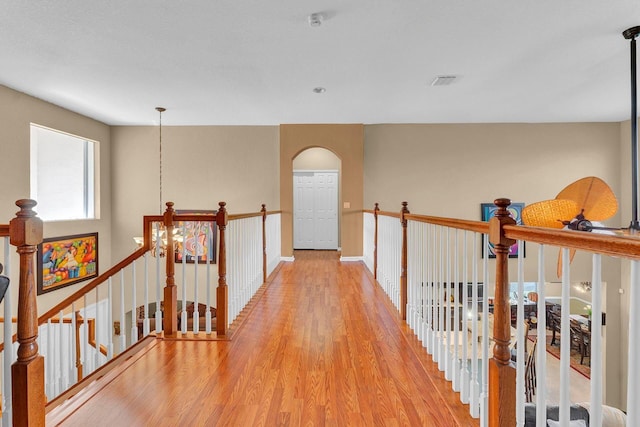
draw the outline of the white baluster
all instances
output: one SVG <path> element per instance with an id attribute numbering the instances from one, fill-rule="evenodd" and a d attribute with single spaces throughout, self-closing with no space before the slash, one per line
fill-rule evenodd
<path id="1" fill-rule="evenodd" d="M 72 384 L 77 383 L 79 379 L 77 374 L 76 359 L 77 345 L 76 341 L 75 336 L 77 330 L 77 323 L 75 307 L 75 303 L 72 303 L 71 310 L 71 337 L 70 341 L 71 343 L 70 356 L 72 361 L 71 364 L 71 378 Z"/>
<path id="2" fill-rule="evenodd" d="M 88 331 L 88 316 L 87 312 L 88 300 L 87 293 L 83 297 L 83 307 L 84 307 L 81 311 L 83 325 L 82 334 L 82 345 L 81 362 L 83 369 L 83 376 L 86 377 L 90 372 L 88 350 L 88 342 L 89 338 Z"/>
<path id="3" fill-rule="evenodd" d="M 461 374 L 461 387 L 460 398 L 461 402 L 466 404 L 469 403 L 470 387 L 470 374 L 468 364 L 468 325 L 470 320 L 468 314 L 468 270 L 468 264 L 467 231 L 463 231 L 463 236 L 463 284 L 464 288 L 463 295 L 463 302 L 465 333 L 462 334 L 462 351 Z"/>
<path id="4" fill-rule="evenodd" d="M 640 354 L 640 339 L 638 325 L 640 325 L 640 294 L 638 287 L 640 286 L 640 261 L 633 260 L 631 263 L 631 268 L 629 304 L 630 309 L 629 318 L 629 336 L 628 359 L 627 394 L 627 426 L 640 426 L 640 410 L 637 399 L 640 394 L 640 368 L 637 362 L 637 355 Z"/>
<path id="5" fill-rule="evenodd" d="M 439 344 L 438 357 L 438 367 L 440 371 L 444 371 L 444 363 L 446 359 L 445 346 L 445 339 L 444 335 L 445 327 L 445 296 L 446 292 L 445 287 L 445 270 L 444 265 L 445 261 L 444 236 L 444 232 L 443 227 L 439 227 L 439 247 L 438 254 L 439 252 L 438 281 L 439 285 L 438 306 L 439 319 L 438 330 L 438 340 Z"/>
<path id="6" fill-rule="evenodd" d="M 213 249 L 210 245 L 212 238 L 212 225 L 213 224 L 209 223 L 206 236 L 207 247 L 206 268 L 206 308 L 207 306 L 205 317 L 205 331 L 207 335 L 211 334 L 212 330 L 211 323 L 212 319 L 211 314 L 211 288 L 212 284 L 211 277 L 211 258 Z"/>
<path id="7" fill-rule="evenodd" d="M 560 376 L 561 380 L 560 385 L 559 420 L 561 425 L 568 425 L 570 417 L 570 375 L 570 332 L 569 308 L 570 306 L 570 251 L 566 248 L 562 248 L 562 292 L 561 299 L 562 303 L 561 320 L 561 341 Z"/>
<path id="8" fill-rule="evenodd" d="M 459 233 L 458 229 L 455 229 L 454 260 L 454 338 L 454 351 L 453 358 L 454 362 L 453 371 L 452 387 L 454 391 L 459 392 L 460 390 L 460 356 L 459 352 L 461 329 L 460 308 L 462 304 L 460 300 L 460 294 L 461 290 L 459 280 L 460 282 L 459 271 Z"/>
<path id="9" fill-rule="evenodd" d="M 124 270 L 121 269 L 119 273 L 120 273 L 120 354 L 126 350 L 126 338 L 125 307 L 125 291 L 124 274 Z"/>
<path id="10" fill-rule="evenodd" d="M 131 264 L 131 344 L 132 344 L 138 341 L 138 303 L 136 299 L 136 294 L 138 293 L 136 287 L 136 263 L 134 260 Z M 96 300 L 96 306 L 99 304 Z"/>
<path id="11" fill-rule="evenodd" d="M 546 374 L 546 348 L 547 344 L 546 337 L 546 298 L 545 275 L 544 261 L 545 257 L 544 245 L 539 245 L 538 262 L 538 287 L 537 285 L 538 301 L 537 346 L 536 353 L 536 413 L 537 427 L 547 427 L 546 418 L 546 401 L 547 397 Z"/>
<path id="12" fill-rule="evenodd" d="M 517 330 L 517 336 L 516 340 L 517 350 L 516 362 L 517 366 L 516 375 L 516 421 L 518 426 L 524 425 L 525 382 L 525 354 L 524 349 L 526 344 L 525 341 L 527 338 L 524 334 L 524 279 L 523 242 L 518 240 L 518 259 L 517 310 L 516 320 Z"/>
<path id="13" fill-rule="evenodd" d="M 478 317 L 478 275 L 477 262 L 478 256 L 477 249 L 479 245 L 478 238 L 478 233 L 473 233 L 472 260 L 472 323 L 472 340 L 471 363 L 471 376 L 470 399 L 470 414 L 475 418 L 479 417 L 479 391 L 478 368 Z"/>
<path id="14" fill-rule="evenodd" d="M 46 376 L 46 394 L 49 400 L 56 396 L 55 382 L 56 384 L 55 371 L 55 359 L 54 340 L 55 342 L 54 332 L 51 319 L 48 318 L 46 332 L 47 330 L 47 353 L 45 357 L 46 367 L 47 368 L 45 372 Z"/>
<path id="15" fill-rule="evenodd" d="M 114 348 L 112 328 L 113 326 L 113 296 L 112 281 L 112 277 L 109 276 L 107 284 L 107 293 L 108 291 L 107 300 L 107 335 L 108 339 L 107 348 L 107 360 L 111 360 L 114 356 Z"/>
<path id="16" fill-rule="evenodd" d="M 604 379 L 602 365 L 602 297 L 601 254 L 594 254 L 592 260 L 592 304 L 590 348 L 590 367 L 591 365 L 590 380 L 591 391 L 590 400 L 590 425 L 601 426 L 602 424 L 603 383 Z M 633 322 L 629 325 L 636 325 Z M 637 352 L 633 358 L 637 357 Z"/>
<path id="17" fill-rule="evenodd" d="M 57 327 L 55 331 L 56 338 L 55 343 L 55 372 L 56 381 L 55 394 L 57 395 L 64 390 L 63 385 L 63 379 L 65 358 L 63 353 L 65 349 L 63 342 L 64 315 L 62 310 L 60 310 L 58 316 L 58 323 Z"/>
<path id="18" fill-rule="evenodd" d="M 155 261 L 156 281 L 156 305 L 155 318 L 156 334 L 160 334 L 163 330 L 163 321 L 162 304 L 163 296 L 161 283 L 160 266 L 160 258 L 156 257 Z M 148 256 L 149 252 L 145 253 L 145 260 Z"/>
<path id="19" fill-rule="evenodd" d="M 2 422 L 3 426 L 8 426 L 12 424 L 12 393 L 11 366 L 14 360 L 14 353 L 10 345 L 6 345 L 2 354 L 3 369 L 2 408 Z M 10 240 L 7 236 L 4 239 L 4 275 L 11 278 Z M 12 319 L 12 314 L 11 289 L 6 292 L 4 299 L 3 315 L 5 319 Z M 5 321 L 3 324 L 3 342 L 8 343 L 13 334 L 11 321 Z"/>
<path id="20" fill-rule="evenodd" d="M 95 312 L 94 325 L 95 331 L 94 329 L 95 343 L 95 350 L 94 357 L 95 361 L 94 363 L 95 369 L 99 368 L 102 364 L 101 361 L 100 342 L 98 330 L 99 330 L 100 309 L 99 305 L 99 301 L 98 286 L 95 289 Z"/>
<path id="21" fill-rule="evenodd" d="M 482 376 L 480 402 L 480 423 L 481 427 L 488 427 L 488 408 L 489 382 L 488 378 L 489 348 L 489 311 L 488 290 L 489 286 L 488 248 L 488 235 L 483 234 L 483 250 L 485 255 L 483 259 L 483 297 L 482 308 L 483 306 L 482 321 Z"/>
<path id="22" fill-rule="evenodd" d="M 199 304 L 198 293 L 199 284 L 198 277 L 198 266 L 200 262 L 198 248 L 198 244 L 196 240 L 194 252 L 195 252 L 194 261 L 194 284 L 193 315 L 193 333 L 197 335 L 199 332 L 199 315 L 198 302 Z M 193 234 L 196 239 L 199 232 L 200 226 L 199 228 L 200 223 L 198 223 L 198 232 Z"/>
<path id="23" fill-rule="evenodd" d="M 184 241 L 182 247 L 182 307 L 181 311 L 180 324 L 181 333 L 186 335 L 187 329 L 187 316 L 186 307 L 187 303 L 186 290 L 186 245 L 187 241 Z M 184 221 L 183 224 L 183 236 L 186 236 L 186 226 Z"/>
<path id="24" fill-rule="evenodd" d="M 446 226 L 446 245 L 444 249 L 446 258 L 446 291 L 445 296 L 446 302 L 442 305 L 446 305 L 445 322 L 446 343 L 445 356 L 445 379 L 451 382 L 452 376 L 451 370 L 453 365 L 452 358 L 451 348 L 452 328 L 451 296 L 452 289 L 451 270 L 450 241 L 451 238 L 450 233 L 450 228 Z"/>
<path id="25" fill-rule="evenodd" d="M 146 336 L 150 334 L 149 304 L 149 283 L 148 264 L 148 260 L 145 255 L 143 259 L 144 277 L 144 289 L 143 300 L 144 298 L 143 307 L 143 336 Z"/>

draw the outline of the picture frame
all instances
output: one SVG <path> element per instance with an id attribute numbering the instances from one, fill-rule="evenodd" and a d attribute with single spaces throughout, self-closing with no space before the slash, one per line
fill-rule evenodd
<path id="1" fill-rule="evenodd" d="M 481 203 L 481 215 L 482 221 L 489 221 L 495 214 L 498 208 L 494 203 Z M 511 205 L 507 208 L 512 218 L 515 219 L 518 225 L 522 225 L 522 211 L 525 205 L 524 203 L 511 203 Z M 517 242 L 510 247 L 508 258 L 517 258 L 519 255 Z M 492 243 L 488 243 L 488 258 L 496 258 Z M 482 247 L 482 257 L 485 258 L 485 245 L 483 242 Z M 524 242 L 522 246 L 523 250 L 523 257 L 526 256 Z"/>
<path id="2" fill-rule="evenodd" d="M 99 272 L 98 265 L 98 232 L 63 236 L 43 239 L 43 242 L 38 245 L 37 252 L 37 295 L 39 295 L 81 282 L 98 276 Z"/>
<path id="3" fill-rule="evenodd" d="M 179 221 L 176 224 L 176 231 L 183 234 L 180 240 L 176 241 L 175 262 L 182 263 L 184 254 L 184 262 L 190 264 L 197 263 L 207 264 L 207 256 L 210 264 L 216 264 L 216 258 L 217 226 L 216 222 L 209 222 Z M 214 210 L 177 210 L 175 214 L 206 215 L 212 215 L 218 212 Z"/>

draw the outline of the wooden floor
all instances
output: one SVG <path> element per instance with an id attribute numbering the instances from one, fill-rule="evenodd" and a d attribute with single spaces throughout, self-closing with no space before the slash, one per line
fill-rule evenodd
<path id="1" fill-rule="evenodd" d="M 402 322 L 398 321 L 383 292 L 374 286 L 361 262 L 340 263 L 336 251 L 300 251 L 295 254 L 295 262 L 285 263 L 250 310 L 230 341 L 160 341 L 61 424 L 65 426 L 425 426 L 475 426 L 480 424 L 468 415 L 468 407 L 460 403 L 459 398 Z"/>

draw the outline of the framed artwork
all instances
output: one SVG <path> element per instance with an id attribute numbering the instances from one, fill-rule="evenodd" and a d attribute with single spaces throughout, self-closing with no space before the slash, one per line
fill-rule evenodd
<path id="1" fill-rule="evenodd" d="M 492 203 L 481 203 L 481 213 L 482 221 L 489 221 L 494 216 L 498 208 Z M 512 203 L 508 208 L 510 215 L 515 220 L 518 225 L 522 225 L 522 211 L 524 207 L 524 203 Z M 509 254 L 509 258 L 518 258 L 518 244 L 516 243 L 510 247 Z M 493 247 L 493 244 L 489 243 L 488 255 L 490 259 L 496 257 Z M 482 244 L 482 255 L 484 258 L 485 248 L 485 244 Z M 524 249 L 524 243 L 523 246 L 523 256 L 525 256 Z"/>
<path id="2" fill-rule="evenodd" d="M 184 258 L 184 262 L 189 263 L 216 263 L 216 241 L 217 227 L 215 222 L 203 221 L 204 222 L 188 221 L 178 221 L 175 226 L 181 238 L 176 242 L 175 263 L 182 263 Z M 209 215 L 216 214 L 217 211 L 209 210 L 177 210 L 176 214 L 194 214 Z"/>
<path id="3" fill-rule="evenodd" d="M 38 245 L 37 260 L 37 294 L 39 295 L 98 276 L 98 233 L 93 233 L 73 235 L 44 239 L 42 243 Z"/>

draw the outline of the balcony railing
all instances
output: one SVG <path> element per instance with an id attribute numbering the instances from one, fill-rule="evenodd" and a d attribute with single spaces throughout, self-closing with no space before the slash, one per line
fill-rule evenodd
<path id="1" fill-rule="evenodd" d="M 399 213 L 380 211 L 377 204 L 374 210 L 364 212 L 364 259 L 379 283 L 445 376 L 464 404 L 468 402 L 471 415 L 479 419 L 482 426 L 524 426 L 526 405 L 533 406 L 538 427 L 546 426 L 548 405 L 558 405 L 560 424 L 568 426 L 572 401 L 570 394 L 570 351 L 572 344 L 570 304 L 571 269 L 569 253 L 572 249 L 593 253 L 589 275 L 592 289 L 589 361 L 591 368 L 589 413 L 592 425 L 601 425 L 604 413 L 616 410 L 603 404 L 604 381 L 603 364 L 602 290 L 604 285 L 602 257 L 623 259 L 630 264 L 629 283 L 631 308 L 640 305 L 640 238 L 608 236 L 575 231 L 543 229 L 516 225 L 507 212 L 510 201 L 498 198 L 496 216 L 489 222 L 471 221 L 411 214 L 405 202 Z M 549 246 L 560 246 L 563 257 L 560 315 L 561 319 L 560 358 L 558 399 L 554 403 L 549 400 L 546 361 L 548 296 L 549 280 L 545 268 L 554 256 Z M 637 327 L 640 317 L 637 310 L 630 310 L 627 388 L 628 425 L 640 425 L 640 411 L 633 399 L 638 393 L 640 370 L 634 360 L 640 349 L 640 334 Z M 535 282 L 534 301 L 526 301 L 524 283 Z M 525 321 L 537 321 L 536 333 L 525 336 Z M 513 244 L 519 244 L 518 259 L 509 264 L 509 250 Z M 534 264 L 527 269 L 524 254 L 524 244 Z M 529 355 L 525 351 L 524 340 L 529 340 Z M 619 261 L 612 268 L 620 268 Z M 583 265 L 579 274 L 585 274 Z"/>

